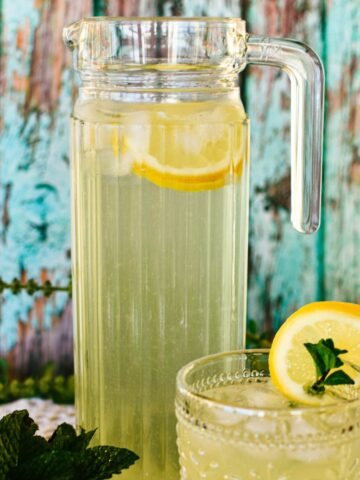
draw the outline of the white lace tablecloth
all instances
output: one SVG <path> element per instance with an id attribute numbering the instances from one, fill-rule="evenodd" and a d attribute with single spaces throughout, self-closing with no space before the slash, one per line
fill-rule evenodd
<path id="1" fill-rule="evenodd" d="M 51 436 L 51 435 L 58 425 L 65 422 L 75 426 L 75 409 L 73 405 L 61 405 L 53 403 L 51 400 L 45 400 L 34 398 L 30 399 L 22 399 L 6 404 L 0 405 L 0 418 L 16 410 L 21 410 L 25 409 L 29 411 L 30 417 L 37 423 L 39 430 L 37 433 L 47 438 Z"/>

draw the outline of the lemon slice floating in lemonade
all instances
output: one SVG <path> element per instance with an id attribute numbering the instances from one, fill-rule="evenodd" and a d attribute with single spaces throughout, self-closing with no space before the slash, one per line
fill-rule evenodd
<path id="1" fill-rule="evenodd" d="M 162 110 L 149 108 L 148 112 L 135 112 L 130 122 L 124 121 L 120 128 L 113 127 L 111 138 L 114 158 L 131 166 L 131 171 L 138 176 L 146 179 L 159 186 L 180 190 L 194 191 L 218 188 L 226 184 L 231 177 L 236 179 L 240 178 L 247 147 L 242 122 L 246 119 L 243 110 L 230 104 L 224 106 L 206 104 L 170 104 L 162 106 Z"/>
<path id="2" fill-rule="evenodd" d="M 320 396 L 308 394 L 303 387 L 315 382 L 316 378 L 315 366 L 311 356 L 305 347 L 304 342 L 316 343 L 323 339 L 332 338 L 336 348 L 345 349 L 349 352 L 340 356 L 345 365 L 341 368 L 356 382 L 352 390 L 360 390 L 360 373 L 350 365 L 360 366 L 360 305 L 349 303 L 330 301 L 312 303 L 303 307 L 290 316 L 280 328 L 275 336 L 269 355 L 269 366 L 272 382 L 285 396 L 294 401 L 310 405 L 314 405 L 334 403 L 334 397 L 328 393 Z M 330 388 L 334 392 L 339 391 L 340 396 L 345 393 L 346 387 L 339 385 Z"/>

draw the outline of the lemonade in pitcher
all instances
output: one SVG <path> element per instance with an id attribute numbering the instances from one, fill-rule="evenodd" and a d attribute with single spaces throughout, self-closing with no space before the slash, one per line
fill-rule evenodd
<path id="1" fill-rule="evenodd" d="M 247 121 L 241 102 L 237 99 L 233 102 L 191 102 L 183 104 L 119 104 L 103 101 L 79 101 L 74 109 L 73 130 L 77 147 L 73 155 L 74 238 L 77 245 L 74 270 L 77 300 L 77 354 L 87 361 L 77 360 L 83 366 L 77 378 L 77 405 L 80 425 L 97 429 L 98 442 L 126 446 L 139 454 L 148 478 L 178 479 L 173 406 L 175 374 L 180 366 L 196 356 L 231 348 L 243 343 L 244 330 L 238 328 L 238 318 L 243 318 L 245 306 L 245 279 L 246 247 L 239 240 L 247 227 L 247 190 L 248 186 Z M 123 474 L 123 478 L 138 478 L 138 465 Z"/>

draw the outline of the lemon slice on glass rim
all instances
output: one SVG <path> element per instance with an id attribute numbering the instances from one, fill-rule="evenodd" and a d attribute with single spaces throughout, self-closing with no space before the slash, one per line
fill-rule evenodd
<path id="1" fill-rule="evenodd" d="M 293 401 L 309 405 L 324 405 L 334 403 L 337 396 L 349 399 L 360 397 L 360 372 L 353 367 L 360 366 L 360 305 L 342 302 L 324 301 L 309 304 L 301 308 L 289 317 L 276 334 L 271 347 L 269 358 L 269 366 L 272 382 L 286 397 Z M 323 395 L 312 395 L 306 392 L 304 387 L 316 381 L 316 370 L 314 362 L 304 343 L 317 343 L 322 339 L 332 339 L 336 348 L 343 349 L 349 351 L 340 357 L 344 364 L 341 368 L 355 381 L 355 386 L 341 385 L 328 388 Z"/>

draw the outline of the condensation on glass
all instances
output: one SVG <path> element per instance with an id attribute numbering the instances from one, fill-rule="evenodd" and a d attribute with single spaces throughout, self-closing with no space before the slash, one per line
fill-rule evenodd
<path id="1" fill-rule="evenodd" d="M 176 373 L 180 366 L 199 356 L 244 346 L 246 300 L 249 185 L 249 123 L 240 96 L 238 75 L 249 62 L 280 67 L 289 74 L 291 81 L 291 153 L 292 223 L 297 230 L 308 233 L 316 230 L 319 224 L 323 103 L 323 72 L 320 60 L 310 48 L 291 40 L 255 37 L 246 33 L 245 22 L 240 19 L 118 18 L 85 18 L 64 30 L 65 42 L 74 54 L 74 65 L 82 81 L 72 115 L 71 148 L 73 265 L 75 316 L 76 403 L 78 424 L 86 428 L 97 428 L 96 442 L 125 446 L 137 452 L 141 459 L 135 467 L 122 474 L 123 479 L 173 480 L 178 478 L 173 405 Z"/>

